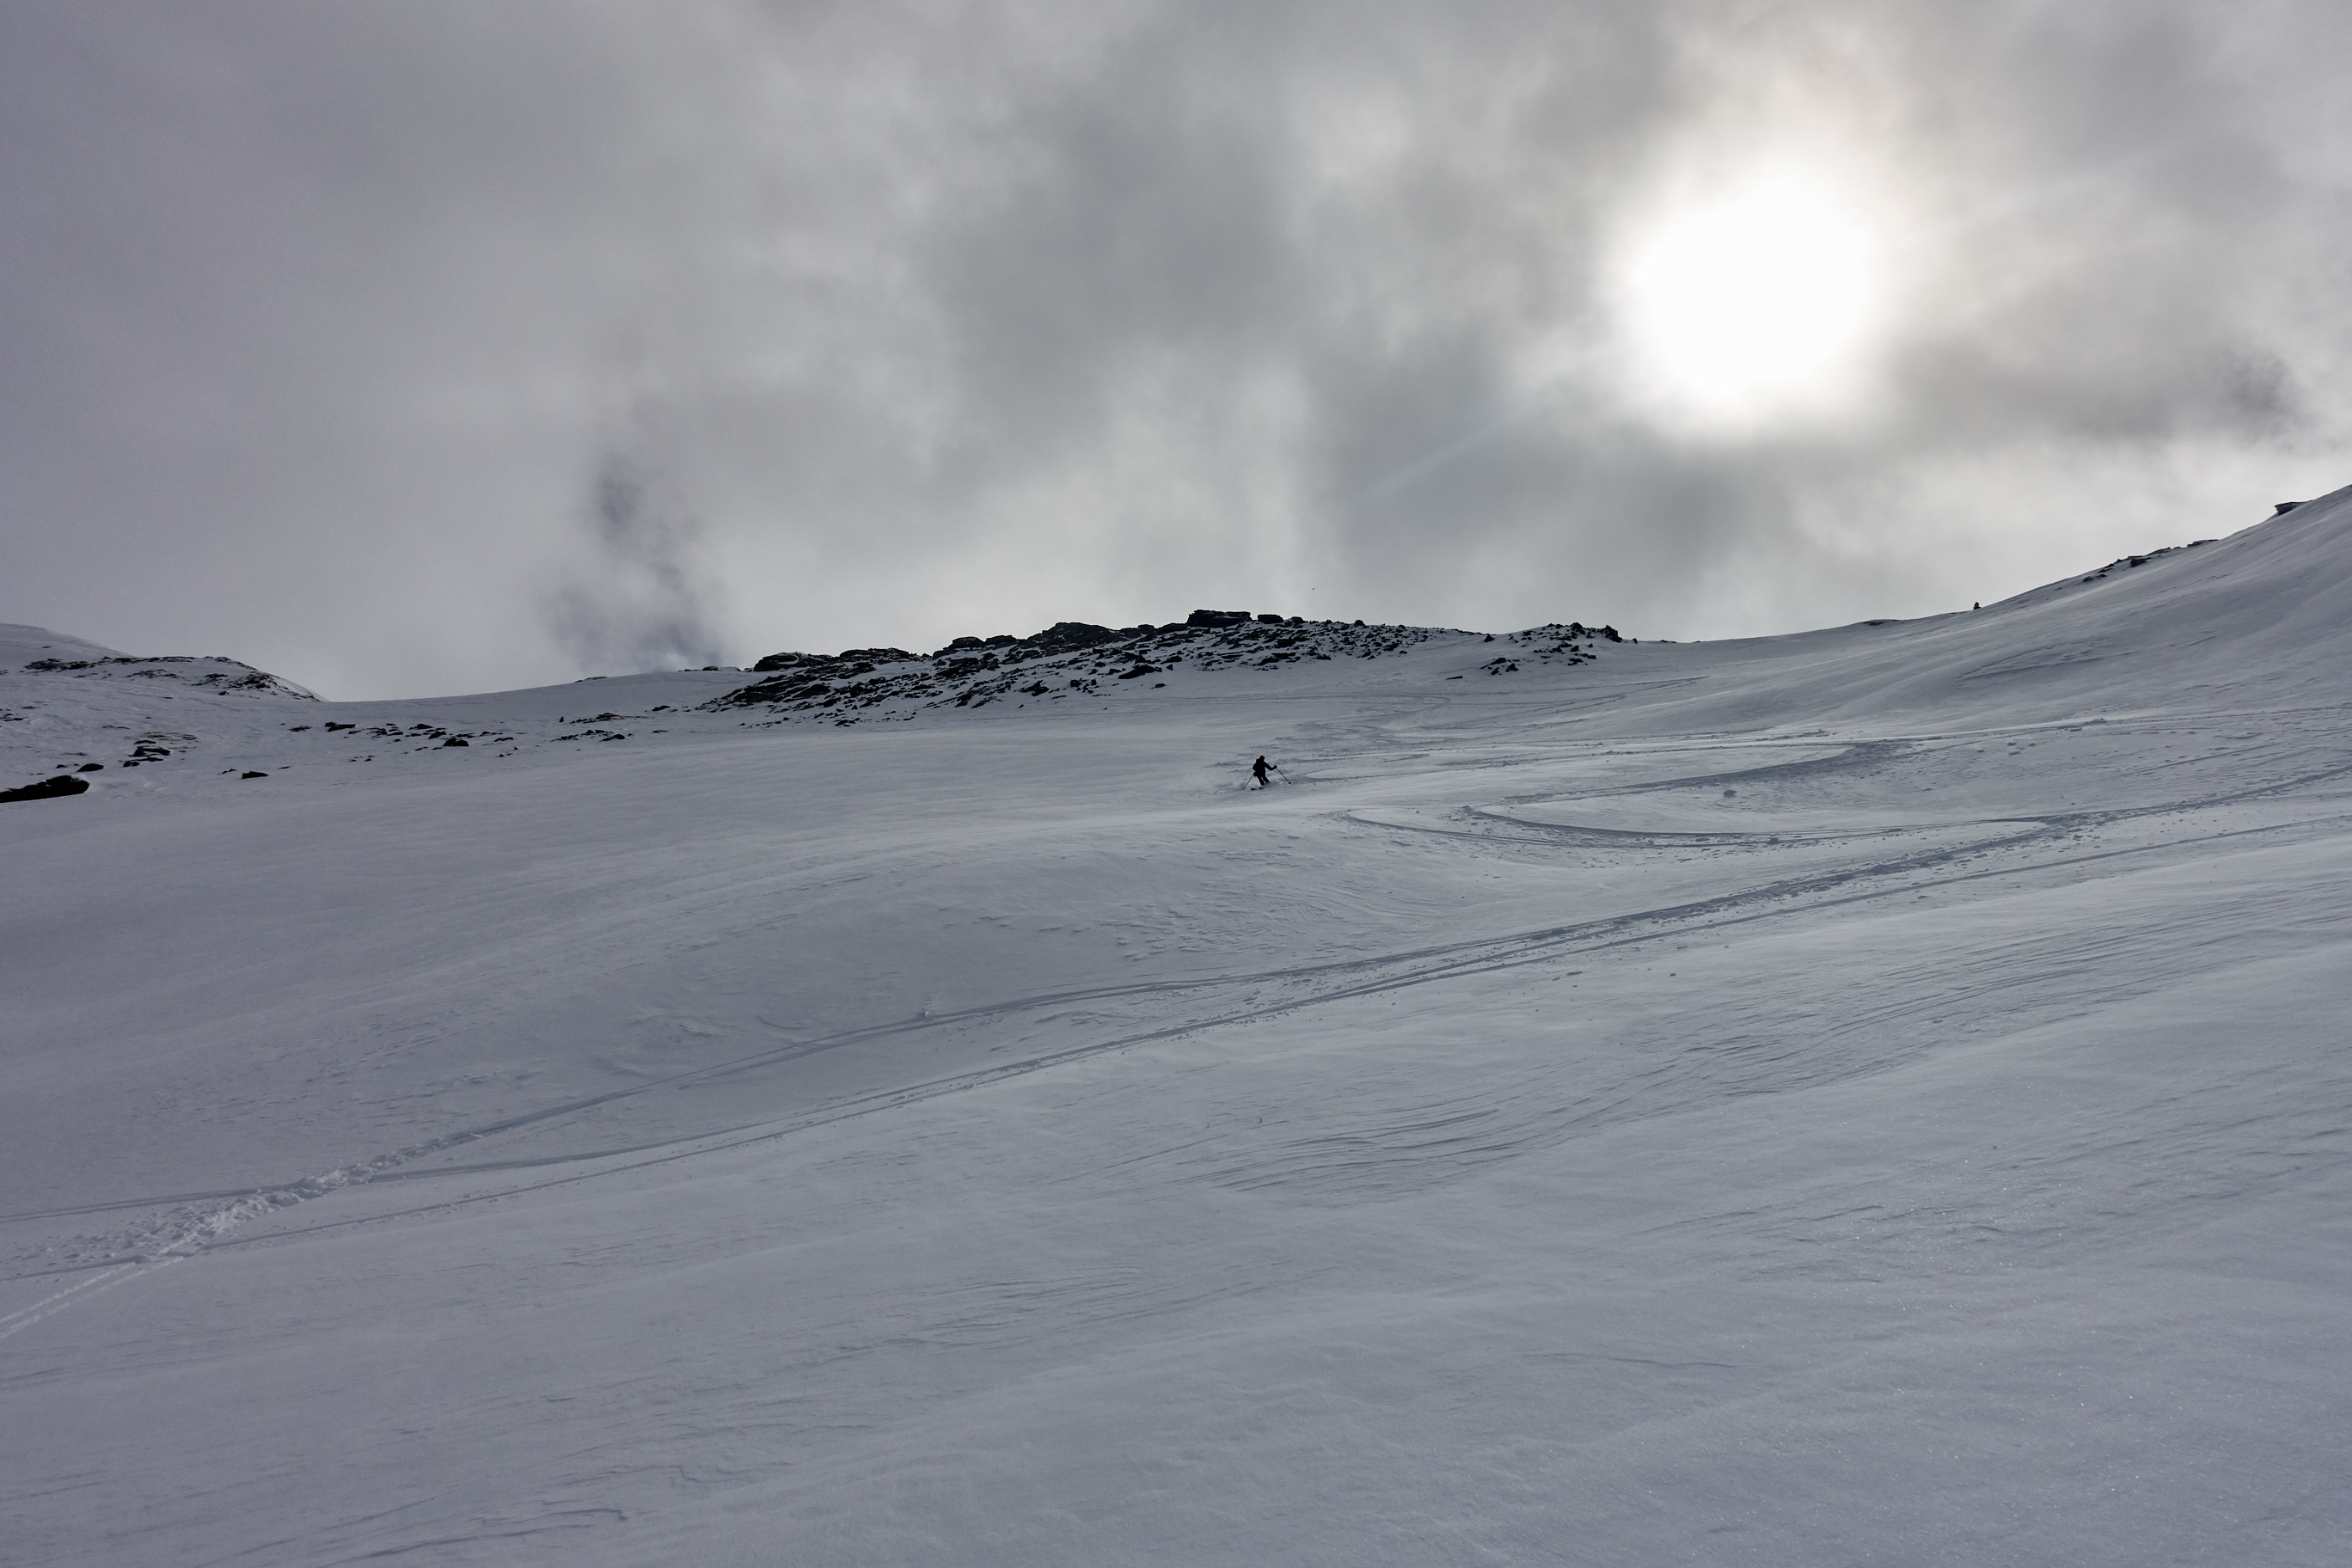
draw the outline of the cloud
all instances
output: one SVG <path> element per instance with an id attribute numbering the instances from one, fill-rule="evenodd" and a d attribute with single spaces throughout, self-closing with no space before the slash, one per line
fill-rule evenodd
<path id="1" fill-rule="evenodd" d="M 420 4 L 391 8 L 240 5 L 19 9 L 0 19 L 0 267 L 1 611 L 130 647 L 216 647 L 344 696 L 557 679 L 615 662 L 734 662 L 779 647 L 932 646 L 955 634 L 1175 616 L 1199 603 L 1498 627 L 1571 616 L 1664 636 L 1725 636 L 1963 605 L 2135 548 L 2218 532 L 2339 481 L 2352 335 L 2330 268 L 2351 239 L 2352 130 L 2327 79 L 2333 14 L 2322 5 L 2101 0 L 2069 7 L 1696 0 L 971 4 Z M 1774 167 L 1844 192 L 1886 258 L 1885 319 L 1843 400 L 1728 426 L 1685 418 L 1644 391 L 1612 272 L 1661 215 Z"/>
<path id="2" fill-rule="evenodd" d="M 627 672 L 676 665 L 700 669 L 721 660 L 719 640 L 706 623 L 706 591 L 691 556 L 695 526 L 666 492 L 657 474 L 641 458 L 617 449 L 605 454 L 596 470 L 586 516 L 596 550 L 583 570 L 548 599 L 543 613 L 559 641 L 584 668 L 608 672 Z"/>

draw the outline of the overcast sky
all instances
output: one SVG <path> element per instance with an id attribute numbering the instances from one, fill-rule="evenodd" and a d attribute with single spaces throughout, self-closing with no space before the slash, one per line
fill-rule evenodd
<path id="1" fill-rule="evenodd" d="M 956 635 L 1178 618 L 1197 605 L 1499 629 L 1573 617 L 1650 637 L 1720 638 L 1965 607 L 2130 552 L 2230 531 L 2352 478 L 2352 16 L 2339 1 L 1288 0 L 1037 3 L 0 1 L 0 614 L 141 652 L 229 653 L 342 698 L 430 694 L 880 643 L 926 650 Z"/>

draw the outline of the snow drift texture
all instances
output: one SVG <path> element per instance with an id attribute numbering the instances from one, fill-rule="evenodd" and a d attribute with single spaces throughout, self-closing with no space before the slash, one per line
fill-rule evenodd
<path id="1" fill-rule="evenodd" d="M 153 663 L 20 626 L 0 647 L 0 784 L 84 778 L 87 793 L 0 805 L 7 888 L 0 1016 L 0 1464 L 8 1563 L 2340 1563 L 2352 1551 L 2342 1459 L 2352 1405 L 2352 1060 L 2344 1049 L 2352 876 L 2352 510 L 2344 492 L 2228 539 L 2116 563 L 1975 613 L 1723 645 L 1620 644 L 1566 625 L 1502 638 L 1439 631 L 1226 626 L 1144 647 L 1084 643 L 1005 668 L 911 659 L 819 680 L 825 660 L 417 702 L 323 703 L 226 660 Z M 1259 752 L 1287 782 L 1245 788 Z"/>

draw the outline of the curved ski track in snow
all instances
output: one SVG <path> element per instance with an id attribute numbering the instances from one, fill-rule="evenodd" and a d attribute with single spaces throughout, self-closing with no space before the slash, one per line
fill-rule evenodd
<path id="1" fill-rule="evenodd" d="M 1376 829 L 1463 840 L 1663 848 L 1888 839 L 1974 828 L 1982 835 L 1679 902 L 1572 922 L 1347 960 L 1047 992 L 845 1030 L 536 1109 L 293 1182 L 222 1191 L 144 1196 L 0 1215 L 0 1224 L 218 1204 L 154 1224 L 139 1251 L 11 1277 L 100 1271 L 99 1277 L 0 1321 L 0 1339 L 96 1294 L 93 1287 L 215 1248 L 286 1241 L 318 1231 L 409 1216 L 709 1154 L 967 1091 L 1120 1050 L 1371 995 L 1928 890 L 2079 868 L 2242 837 L 2278 836 L 2338 825 L 2347 817 L 2328 816 L 1969 870 L 1954 868 L 1988 856 L 2077 839 L 2095 827 L 2299 794 L 2352 775 L 2352 763 L 2231 790 L 2157 804 L 1836 832 L 1638 830 L 1527 821 L 1507 810 L 1463 806 L 1456 828 L 1344 811 L 1340 819 Z M 751 1073 L 869 1042 L 1034 1015 L 1086 1003 L 1198 996 L 1283 985 L 1297 993 L 1276 1001 L 1205 1011 L 1155 1027 L 852 1097 L 785 1117 L 761 1119 L 635 1143 L 411 1169 L 434 1155 L 650 1093 Z M 229 1238 L 247 1220 L 362 1184 L 420 1181 L 583 1165 L 594 1170 L 350 1220 L 280 1228 L 263 1237 Z M 1822 756 L 1583 790 L 1507 796 L 1513 806 L 1867 773 L 1938 736 L 1857 741 Z M 1692 755 L 1723 745 L 1751 752 L 1755 740 L 1696 741 Z"/>

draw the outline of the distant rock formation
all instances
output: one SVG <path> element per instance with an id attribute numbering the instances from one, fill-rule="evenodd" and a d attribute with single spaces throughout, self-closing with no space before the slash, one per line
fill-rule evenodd
<path id="1" fill-rule="evenodd" d="M 169 656 L 144 657 L 109 656 L 82 659 L 52 658 L 29 660 L 20 668 L 29 673 L 171 679 L 212 691 L 236 691 L 316 700 L 315 694 L 294 683 L 226 657 Z"/>
<path id="2" fill-rule="evenodd" d="M 1435 634 L 1432 628 L 1353 626 L 1242 612 L 1196 611 L 1183 623 L 1117 628 L 1064 621 L 1031 636 L 961 637 L 927 658 L 893 648 L 848 650 L 839 655 L 778 653 L 759 661 L 753 671 L 769 677 L 706 703 L 708 708 L 766 707 L 781 720 L 796 711 L 848 724 L 862 716 L 905 716 L 920 707 L 979 708 L 1010 696 L 1043 702 L 1096 691 L 1101 679 L 1129 681 L 1189 667 L 1201 672 L 1239 665 L 1268 672 L 1297 661 L 1379 657 L 1401 653 Z"/>

